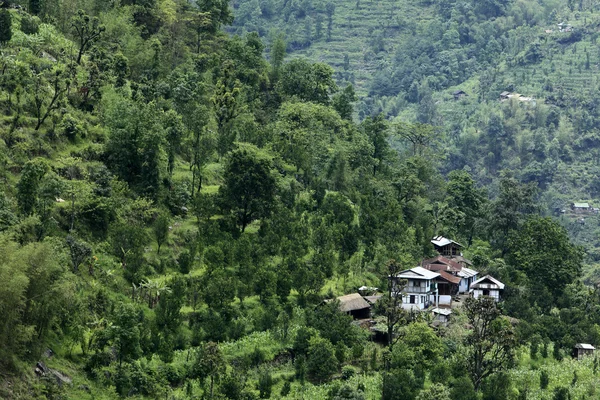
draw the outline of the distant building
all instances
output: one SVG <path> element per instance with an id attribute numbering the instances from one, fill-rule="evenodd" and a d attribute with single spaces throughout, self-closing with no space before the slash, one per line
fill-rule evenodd
<path id="1" fill-rule="evenodd" d="M 461 249 L 463 246 L 459 243 L 447 238 L 440 236 L 436 236 L 430 241 L 434 246 L 435 250 L 439 253 L 444 256 L 461 256 Z"/>
<path id="2" fill-rule="evenodd" d="M 590 344 L 581 343 L 577 343 L 573 348 L 572 356 L 577 359 L 580 360 L 584 357 L 589 355 L 593 355 L 594 351 L 595 351 L 595 347 Z"/>
<path id="3" fill-rule="evenodd" d="M 403 271 L 391 278 L 396 281 L 401 279 L 407 281 L 407 285 L 402 289 L 402 308 L 410 310 L 423 310 L 436 303 L 436 298 L 438 291 L 436 281 L 440 274 L 421 267 L 416 267 L 411 269 Z"/>
<path id="4" fill-rule="evenodd" d="M 444 271 L 461 279 L 458 288 L 458 293 L 468 293 L 470 286 L 477 278 L 478 272 L 465 266 L 466 262 L 469 261 L 459 256 L 451 259 L 440 255 L 430 259 L 426 259 L 421 262 L 423 268 L 436 272 Z"/>
<path id="5" fill-rule="evenodd" d="M 446 326 L 448 323 L 450 319 L 452 312 L 450 309 L 444 308 L 435 308 L 432 310 L 433 318 L 433 325 L 440 326 Z"/>
<path id="6" fill-rule="evenodd" d="M 477 280 L 471 284 L 471 290 L 475 299 L 484 296 L 488 296 L 493 298 L 496 302 L 500 301 L 501 297 L 501 293 L 504 289 L 505 285 L 501 282 L 489 275 L 487 275 Z"/>
<path id="7" fill-rule="evenodd" d="M 468 94 L 462 90 L 457 90 L 452 93 L 454 97 L 454 100 L 458 100 L 464 97 L 468 96 Z"/>
<path id="8" fill-rule="evenodd" d="M 588 202 L 575 202 L 571 204 L 571 210 L 572 210 L 577 213 L 586 213 L 592 210 Z"/>
<path id="9" fill-rule="evenodd" d="M 356 319 L 361 319 L 370 318 L 370 312 L 371 306 L 359 293 L 350 294 L 338 297 L 336 298 L 339 302 L 339 310 L 352 316 Z"/>

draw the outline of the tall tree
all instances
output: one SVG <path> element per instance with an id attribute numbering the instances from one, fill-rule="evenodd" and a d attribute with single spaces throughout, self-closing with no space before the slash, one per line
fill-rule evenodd
<path id="1" fill-rule="evenodd" d="M 224 184 L 219 191 L 224 209 L 233 213 L 240 230 L 244 232 L 248 224 L 258 218 L 264 217 L 269 215 L 274 203 L 276 184 L 275 179 L 271 173 L 271 161 L 260 157 L 245 150 L 238 150 L 231 153 L 226 163 L 224 175 Z"/>
<path id="2" fill-rule="evenodd" d="M 583 250 L 572 244 L 565 229 L 549 217 L 530 216 L 522 226 L 509 237 L 508 246 L 508 254 L 510 263 L 520 270 L 524 271 L 532 285 L 545 285 L 554 296 L 556 300 L 563 292 L 567 285 L 575 281 L 581 275 L 583 258 Z"/>
<path id="3" fill-rule="evenodd" d="M 490 220 L 490 235 L 498 248 L 502 250 L 502 255 L 505 255 L 507 250 L 507 240 L 510 232 L 518 229 L 528 214 L 534 214 L 538 209 L 536 202 L 535 204 L 536 187 L 532 184 L 523 185 L 508 173 L 503 173 L 500 180 L 499 187 L 500 191 L 496 200 L 491 205 Z"/>
<path id="4" fill-rule="evenodd" d="M 80 65 L 82 57 L 85 51 L 88 50 L 106 29 L 104 25 L 102 25 L 97 17 L 91 17 L 82 10 L 78 10 L 77 14 L 71 19 L 71 27 L 79 44 L 79 49 L 76 61 Z"/>
<path id="5" fill-rule="evenodd" d="M 394 344 L 401 338 L 398 334 L 400 327 L 407 322 L 407 315 L 402 306 L 402 291 L 406 285 L 406 282 L 395 277 L 404 269 L 402 265 L 395 260 L 389 260 L 386 265 L 382 279 L 385 279 L 386 285 L 386 290 L 385 294 L 376 304 L 379 313 L 385 316 L 386 323 L 388 347 L 392 352 Z"/>
<path id="6" fill-rule="evenodd" d="M 12 21 L 10 13 L 7 9 L 2 8 L 0 11 L 0 44 L 6 43 L 10 41 L 12 37 Z"/>
<path id="7" fill-rule="evenodd" d="M 464 310 L 472 329 L 466 339 L 467 351 L 467 368 L 476 391 L 478 391 L 484 379 L 495 373 L 509 368 L 514 359 L 514 350 L 517 343 L 513 329 L 508 319 L 502 316 L 495 299 L 484 296 L 478 299 L 469 298 L 465 301 Z"/>

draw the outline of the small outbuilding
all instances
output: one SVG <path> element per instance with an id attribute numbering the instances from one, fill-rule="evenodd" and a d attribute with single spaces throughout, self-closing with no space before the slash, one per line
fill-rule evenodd
<path id="1" fill-rule="evenodd" d="M 438 326 L 440 325 L 445 326 L 448 324 L 450 317 L 452 313 L 451 309 L 441 308 L 435 308 L 432 310 L 433 318 L 433 324 Z"/>
<path id="2" fill-rule="evenodd" d="M 591 355 L 595 352 L 595 347 L 590 344 L 582 343 L 577 343 L 573 348 L 573 358 L 577 358 L 579 360 L 586 356 Z"/>
<path id="3" fill-rule="evenodd" d="M 356 319 L 361 319 L 370 318 L 370 312 L 371 306 L 360 294 L 356 293 L 345 295 L 337 298 L 340 304 L 339 308 L 341 312 L 347 313 L 351 315 Z"/>
<path id="4" fill-rule="evenodd" d="M 454 100 L 458 100 L 466 96 L 468 96 L 468 94 L 462 90 L 457 90 L 452 93 L 454 97 Z"/>

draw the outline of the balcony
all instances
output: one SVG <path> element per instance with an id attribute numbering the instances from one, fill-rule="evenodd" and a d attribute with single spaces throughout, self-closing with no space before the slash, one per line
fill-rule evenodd
<path id="1" fill-rule="evenodd" d="M 402 291 L 402 293 L 413 293 L 422 294 L 431 293 L 436 292 L 437 288 L 436 284 L 432 284 L 428 288 L 424 286 L 409 286 L 405 287 Z"/>

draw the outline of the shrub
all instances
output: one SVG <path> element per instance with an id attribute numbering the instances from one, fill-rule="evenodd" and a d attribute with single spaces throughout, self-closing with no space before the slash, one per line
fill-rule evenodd
<path id="1" fill-rule="evenodd" d="M 342 380 L 348 380 L 353 377 L 356 373 L 356 372 L 355 368 L 349 365 L 347 365 L 342 368 L 341 376 L 342 375 Z"/>
<path id="2" fill-rule="evenodd" d="M 540 388 L 543 390 L 547 388 L 549 384 L 549 375 L 547 371 L 546 370 L 542 370 L 540 376 Z"/>

